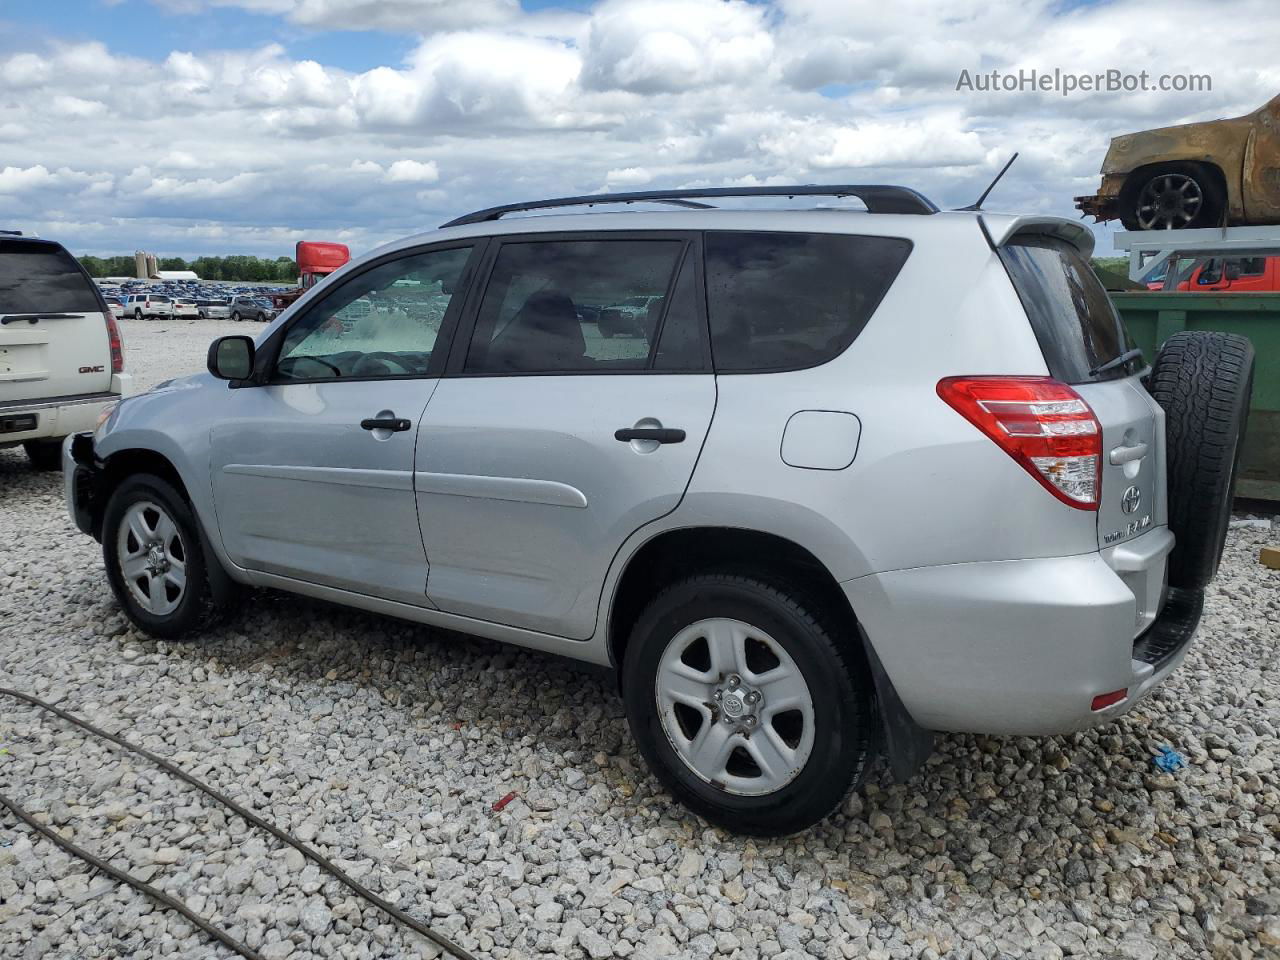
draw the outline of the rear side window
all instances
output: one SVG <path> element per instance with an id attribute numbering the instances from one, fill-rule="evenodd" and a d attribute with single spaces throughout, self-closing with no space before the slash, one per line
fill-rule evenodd
<path id="1" fill-rule="evenodd" d="M 912 248 L 909 241 L 897 238 L 797 233 L 710 232 L 705 235 L 706 284 L 714 363 L 718 372 L 758 372 L 805 368 L 826 362 L 843 352 L 863 329 L 902 268 Z"/>
<path id="2" fill-rule="evenodd" d="M 103 311 L 103 306 L 91 281 L 77 262 L 66 250 L 56 243 L 22 240 L 0 240 L 0 314 L 43 313 L 94 313 Z"/>
<path id="3" fill-rule="evenodd" d="M 1074 247 L 1058 239 L 1035 237 L 1002 246 L 999 252 L 1032 326 L 1052 377 L 1070 384 L 1127 377 L 1132 371 L 1132 364 L 1121 364 L 1107 371 L 1093 372 L 1134 348 L 1134 344 L 1100 281 Z"/>

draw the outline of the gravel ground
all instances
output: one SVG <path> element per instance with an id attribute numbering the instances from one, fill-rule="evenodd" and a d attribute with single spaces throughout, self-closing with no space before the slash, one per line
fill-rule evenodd
<path id="1" fill-rule="evenodd" d="M 1181 670 L 1127 719 L 1097 731 L 1049 740 L 945 736 L 926 770 L 908 786 L 870 786 L 819 829 L 781 842 L 751 841 L 708 828 L 666 797 L 642 768 L 609 679 L 568 662 L 278 594 L 256 594 L 230 624 L 196 643 L 171 644 L 145 639 L 127 625 L 106 587 L 97 545 L 74 530 L 64 514 L 57 477 L 30 472 L 20 452 L 0 450 L 0 683 L 34 693 L 155 750 L 304 839 L 384 896 L 437 925 L 482 957 L 968 958 L 1077 956 L 1115 958 L 1280 956 L 1280 685 L 1280 575 L 1257 564 L 1258 547 L 1279 538 L 1270 521 L 1237 515 L 1197 644 Z M 144 762 L 113 753 L 75 728 L 7 700 L 0 713 L 0 788 L 82 845 L 149 879 L 271 957 L 436 957 L 427 941 L 402 931 L 290 852 Z M 227 957 L 181 919 L 87 868 L 0 814 L 0 957 Z M 143 386 L 201 366 L 209 338 L 242 324 L 125 322 L 128 359 Z M 1161 775 L 1151 758 L 1164 743 L 1188 755 L 1188 768 Z M 513 790 L 518 796 L 497 814 L 491 805 Z"/>

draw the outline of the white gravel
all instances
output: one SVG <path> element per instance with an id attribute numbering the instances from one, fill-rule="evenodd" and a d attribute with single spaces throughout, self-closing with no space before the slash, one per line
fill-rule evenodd
<path id="1" fill-rule="evenodd" d="M 256 595 L 232 623 L 197 643 L 169 644 L 145 639 L 128 627 L 106 588 L 98 546 L 75 531 L 63 511 L 57 476 L 31 472 L 20 452 L 0 450 L 0 682 L 44 697 L 158 751 L 311 843 L 383 895 L 491 957 L 962 958 L 1280 957 L 1280 656 L 1280 575 L 1257 564 L 1258 547 L 1280 538 L 1266 517 L 1234 525 L 1196 647 L 1173 679 L 1122 722 L 1087 734 L 1045 740 L 944 736 L 926 771 L 908 786 L 873 786 L 820 828 L 782 842 L 751 841 L 708 828 L 662 794 L 640 764 L 609 678 L 567 662 L 278 594 Z M 76 841 L 157 883 L 272 958 L 436 956 L 436 948 L 394 926 L 299 858 L 145 763 L 111 752 L 74 728 L 6 700 L 0 710 L 0 791 L 32 809 Z M 180 919 L 91 871 L 0 814 L 0 957 L 226 956 Z M 142 386 L 200 367 L 210 338 L 243 324 L 126 321 L 126 350 Z M 1188 769 L 1161 775 L 1150 760 L 1163 743 L 1189 756 Z M 513 790 L 518 797 L 497 814 L 491 804 Z"/>

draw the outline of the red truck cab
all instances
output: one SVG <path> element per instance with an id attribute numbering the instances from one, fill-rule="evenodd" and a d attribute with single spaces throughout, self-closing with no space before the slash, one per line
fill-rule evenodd
<path id="1" fill-rule="evenodd" d="M 1280 292 L 1280 256 L 1260 256 L 1216 257 L 1207 259 L 1195 266 L 1189 277 L 1178 284 L 1176 288 L 1179 292 Z"/>
<path id="2" fill-rule="evenodd" d="M 295 250 L 295 258 L 299 271 L 299 286 L 282 294 L 273 294 L 271 298 L 274 306 L 279 310 L 287 307 L 318 282 L 347 263 L 350 259 L 349 248 L 344 244 L 332 242 L 308 241 L 298 241 Z"/>

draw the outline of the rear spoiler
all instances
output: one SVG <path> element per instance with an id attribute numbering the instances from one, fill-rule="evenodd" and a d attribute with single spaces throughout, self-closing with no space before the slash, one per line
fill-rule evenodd
<path id="1" fill-rule="evenodd" d="M 1056 238 L 1072 244 L 1086 260 L 1092 255 L 1095 243 L 1094 233 L 1088 227 L 1076 221 L 1050 216 L 1020 216 L 983 213 L 979 220 L 993 247 L 998 249 L 1023 236 L 1047 236 Z"/>

